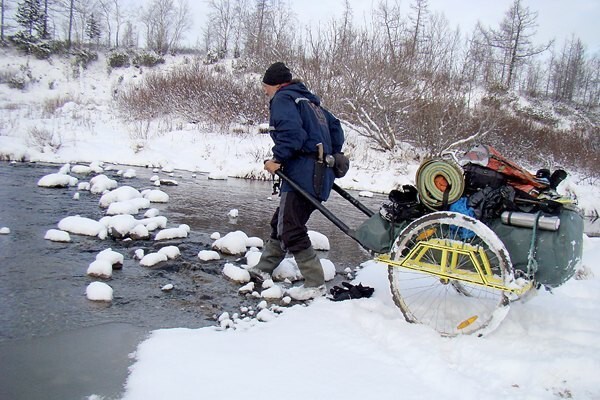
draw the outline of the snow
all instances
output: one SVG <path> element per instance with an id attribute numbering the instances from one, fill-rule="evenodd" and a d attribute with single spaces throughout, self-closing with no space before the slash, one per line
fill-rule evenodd
<path id="1" fill-rule="evenodd" d="M 228 278 L 236 282 L 242 283 L 246 283 L 250 281 L 250 275 L 247 270 L 246 270 L 231 263 L 226 263 L 223 268 L 223 274 Z"/>
<path id="2" fill-rule="evenodd" d="M 311 241 L 311 244 L 315 250 L 321 250 L 326 251 L 330 250 L 330 244 L 328 238 L 324 235 L 320 233 L 315 231 L 309 230 L 308 233 L 309 237 Z"/>
<path id="3" fill-rule="evenodd" d="M 142 196 L 146 199 L 150 201 L 152 203 L 166 203 L 170 200 L 168 194 L 160 190 L 156 189 L 153 190 L 146 190 L 142 192 Z"/>
<path id="4" fill-rule="evenodd" d="M 245 244 L 247 248 L 261 248 L 264 246 L 264 242 L 261 238 L 255 237 L 248 237 Z"/>
<path id="5" fill-rule="evenodd" d="M 114 251 L 110 248 L 108 248 L 96 254 L 96 260 L 104 260 L 108 261 L 111 265 L 111 266 L 117 264 L 123 264 L 124 262 L 124 256 L 118 252 Z"/>
<path id="6" fill-rule="evenodd" d="M 168 256 L 166 254 L 158 252 L 155 252 L 144 255 L 143 257 L 140 261 L 140 265 L 147 267 L 151 267 L 161 262 L 167 261 L 168 260 Z"/>
<path id="7" fill-rule="evenodd" d="M 178 226 L 180 227 L 174 228 L 170 228 L 164 229 L 158 232 L 155 236 L 155 240 L 165 240 L 179 238 L 186 238 L 189 232 L 189 228 L 182 225 Z"/>
<path id="8" fill-rule="evenodd" d="M 0 234 L 1 234 L 5 235 L 10 234 L 10 228 L 6 227 L 1 227 L 0 230 Z"/>
<path id="9" fill-rule="evenodd" d="M 213 248 L 218 250 L 226 254 L 234 255 L 241 254 L 246 252 L 246 244 L 248 237 L 244 232 L 240 231 L 236 231 L 228 233 L 223 237 L 218 239 L 213 243 Z"/>
<path id="10" fill-rule="evenodd" d="M 105 279 L 111 278 L 112 274 L 112 264 L 109 260 L 103 259 L 97 259 L 91 263 L 88 267 L 87 271 L 87 275 Z"/>
<path id="11" fill-rule="evenodd" d="M 199 259 L 203 261 L 218 260 L 220 259 L 220 256 L 218 252 L 210 250 L 201 250 L 198 254 Z"/>
<path id="12" fill-rule="evenodd" d="M 69 233 L 61 230 L 53 229 L 49 229 L 46 233 L 44 237 L 44 239 L 56 242 L 70 242 L 71 240 Z M 1 230 L 0 233 L 2 233 Z"/>
<path id="13" fill-rule="evenodd" d="M 180 251 L 178 247 L 176 246 L 166 246 L 161 248 L 158 252 L 159 253 L 166 255 L 168 259 L 174 259 L 180 256 Z"/>
<path id="14" fill-rule="evenodd" d="M 113 189 L 117 188 L 118 184 L 117 181 L 109 178 L 105 174 L 101 174 L 92 178 L 89 183 L 90 187 L 89 189 L 91 193 L 100 194 Z"/>
<path id="15" fill-rule="evenodd" d="M 89 300 L 96 301 L 103 301 L 108 302 L 112 301 L 113 295 L 113 290 L 108 284 L 101 282 L 92 282 L 87 286 L 86 291 L 86 296 Z"/>
<path id="16" fill-rule="evenodd" d="M 289 399 L 321 398 L 364 399 L 428 398 L 495 399 L 539 399 L 567 397 L 593 399 L 599 395 L 596 373 L 600 364 L 597 336 L 600 332 L 600 280 L 571 280 L 551 293 L 543 291 L 526 303 L 514 303 L 508 317 L 494 333 L 482 338 L 471 336 L 444 339 L 427 327 L 407 323 L 392 301 L 388 286 L 386 266 L 368 261 L 359 273 L 357 280 L 376 289 L 372 298 L 340 302 L 318 299 L 306 307 L 299 305 L 288 308 L 279 315 L 265 308 L 256 315 L 265 325 L 241 321 L 225 332 L 211 328 L 158 330 L 139 346 L 123 400 L 172 398 L 191 399 L 199 393 L 208 398 L 224 398 L 221 389 L 210 382 L 223 382 L 223 370 L 237 383 L 229 386 L 226 398 L 241 398 L 247 396 L 247 389 L 269 376 L 268 390 L 261 391 L 261 399 L 279 399 L 283 393 Z M 591 250 L 584 255 L 586 264 L 600 256 L 600 239 L 589 239 Z M 290 345 L 300 350 L 281 357 L 281 349 Z M 326 363 L 326 373 L 315 373 L 315 363 Z M 295 381 L 303 384 L 290 386 L 290 371 Z"/>
<path id="17" fill-rule="evenodd" d="M 109 204 L 106 212 L 108 215 L 131 214 L 135 214 L 139 213 L 140 209 L 145 209 L 150 207 L 150 200 L 143 198 L 134 198 L 129 200 L 119 201 L 113 202 Z"/>
<path id="18" fill-rule="evenodd" d="M 273 286 L 269 288 L 262 291 L 260 296 L 266 299 L 280 299 L 283 297 L 283 293 L 284 293 L 281 287 L 277 285 L 273 285 Z"/>
<path id="19" fill-rule="evenodd" d="M 39 179 L 37 185 L 41 187 L 47 187 L 52 188 L 73 186 L 77 185 L 78 179 L 65 174 L 53 173 L 54 174 L 49 174 Z"/>
<path id="20" fill-rule="evenodd" d="M 100 207 L 107 208 L 111 203 L 118 202 L 122 202 L 133 199 L 137 199 L 142 197 L 141 193 L 136 189 L 130 186 L 121 186 L 104 194 L 103 194 L 99 201 Z"/>
<path id="21" fill-rule="evenodd" d="M 76 216 L 69 216 L 60 220 L 57 227 L 61 230 L 76 234 L 91 236 L 97 236 L 101 239 L 106 238 L 107 232 L 106 227 L 101 223 L 86 217 Z"/>
<path id="22" fill-rule="evenodd" d="M 165 291 L 170 291 L 174 289 L 174 285 L 172 284 L 167 284 L 162 287 L 161 286 L 161 290 L 167 292 Z"/>

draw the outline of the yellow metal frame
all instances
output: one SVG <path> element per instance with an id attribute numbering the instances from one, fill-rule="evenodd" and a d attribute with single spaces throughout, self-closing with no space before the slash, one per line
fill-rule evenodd
<path id="1" fill-rule="evenodd" d="M 466 282 L 503 291 L 514 293 L 520 296 L 532 287 L 532 281 L 521 287 L 507 287 L 501 277 L 493 275 L 487 254 L 481 246 L 475 246 L 456 240 L 433 238 L 420 241 L 412 248 L 406 256 L 397 260 L 392 260 L 389 254 L 379 256 L 374 259 L 393 267 L 405 268 L 439 277 L 444 280 L 453 280 Z M 421 260 L 429 250 L 439 251 L 440 264 L 435 264 Z M 460 255 L 467 256 L 470 260 L 474 270 L 472 271 L 459 268 L 458 261 Z"/>

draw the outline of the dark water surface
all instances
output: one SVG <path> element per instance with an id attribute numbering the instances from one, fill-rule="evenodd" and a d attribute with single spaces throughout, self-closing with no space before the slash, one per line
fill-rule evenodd
<path id="1" fill-rule="evenodd" d="M 213 316 L 225 311 L 237 312 L 242 305 L 256 305 L 257 301 L 239 296 L 237 290 L 239 286 L 224 279 L 221 273 L 224 263 L 236 260 L 233 256 L 210 262 L 201 262 L 197 256 L 198 252 L 211 247 L 210 235 L 214 232 L 226 233 L 240 229 L 249 236 L 268 237 L 268 223 L 279 199 L 267 200 L 271 193 L 271 183 L 233 179 L 224 181 L 208 180 L 207 176 L 178 171 L 173 176 L 159 175 L 163 178 L 175 179 L 180 185 L 160 187 L 171 197 L 167 204 L 153 204 L 168 220 L 167 228 L 184 223 L 191 227 L 189 238 L 167 241 L 118 241 L 71 234 L 71 243 L 58 243 L 44 240 L 45 231 L 57 228 L 57 223 L 66 216 L 79 215 L 97 220 L 106 214 L 97 204 L 100 197 L 83 190 L 78 200 L 72 199 L 78 188 L 53 189 L 38 187 L 36 183 L 44 175 L 58 171 L 59 166 L 24 163 L 11 164 L 1 162 L 0 167 L 0 227 L 9 227 L 12 233 L 0 236 L 0 382 L 0 399 L 79 399 L 94 394 L 116 399 L 121 394 L 131 360 L 128 356 L 152 329 L 178 327 L 198 328 L 215 324 Z M 355 243 L 316 211 L 308 227 L 329 237 L 332 250 L 320 255 L 331 260 L 340 274 L 335 281 L 342 280 L 345 267 L 353 268 L 370 257 Z M 123 269 L 114 271 L 107 283 L 115 290 L 112 304 L 91 302 L 85 298 L 85 287 L 96 279 L 86 276 L 87 268 L 98 252 L 109 247 L 125 256 Z M 180 257 L 152 268 L 143 267 L 132 257 L 135 250 L 142 248 L 148 254 L 166 245 L 177 245 L 182 253 Z M 326 206 L 351 227 L 357 227 L 367 217 L 333 192 Z M 153 187 L 148 179 L 154 174 L 151 170 L 137 167 L 137 178 L 124 179 L 111 170 L 104 173 L 124 185 L 132 186 L 139 190 Z M 360 199 L 372 209 L 377 210 L 385 198 L 377 195 L 373 198 Z M 163 292 L 159 289 L 169 282 L 176 287 L 172 292 Z M 231 220 L 227 215 L 232 208 L 239 209 L 239 217 Z M 85 176 L 78 176 L 82 182 L 90 179 Z"/>

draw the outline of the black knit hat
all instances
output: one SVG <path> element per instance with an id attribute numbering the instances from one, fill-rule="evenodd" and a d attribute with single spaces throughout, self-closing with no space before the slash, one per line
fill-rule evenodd
<path id="1" fill-rule="evenodd" d="M 287 67 L 283 62 L 276 62 L 271 65 L 266 71 L 263 78 L 263 83 L 270 85 L 276 85 L 289 82 L 292 80 L 292 75 L 290 71 Z"/>

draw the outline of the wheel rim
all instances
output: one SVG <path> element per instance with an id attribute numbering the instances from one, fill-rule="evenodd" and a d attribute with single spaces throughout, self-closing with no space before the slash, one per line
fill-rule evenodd
<path id="1" fill-rule="evenodd" d="M 407 321 L 429 325 L 444 336 L 452 336 L 477 332 L 482 335 L 495 328 L 507 313 L 509 301 L 505 293 L 500 290 L 467 282 L 445 278 L 405 268 L 389 266 L 390 286 L 395 303 L 402 311 Z M 489 228 L 479 221 L 463 215 L 450 212 L 435 212 L 427 215 L 413 222 L 399 235 L 392 249 L 392 259 L 399 260 L 419 241 L 433 238 L 454 240 L 483 248 L 488 259 L 492 273 L 504 281 L 512 276 L 512 269 L 507 251 L 502 243 Z M 465 270 L 474 270 L 473 264 L 468 261 L 468 257 L 458 255 L 456 267 Z M 427 262 L 439 264 L 439 254 L 428 250 L 423 256 Z"/>

